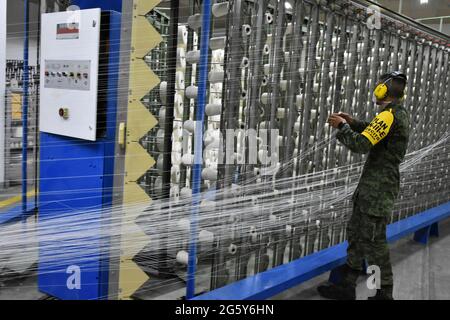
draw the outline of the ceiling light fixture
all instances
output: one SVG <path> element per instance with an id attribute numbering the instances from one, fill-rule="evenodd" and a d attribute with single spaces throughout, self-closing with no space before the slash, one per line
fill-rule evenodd
<path id="1" fill-rule="evenodd" d="M 420 4 L 428 4 L 428 0 L 420 0 Z"/>

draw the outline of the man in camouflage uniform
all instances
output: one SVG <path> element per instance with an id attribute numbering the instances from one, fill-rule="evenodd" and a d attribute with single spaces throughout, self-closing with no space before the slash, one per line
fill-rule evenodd
<path id="1" fill-rule="evenodd" d="M 399 165 L 403 161 L 407 148 L 409 136 L 409 116 L 402 104 L 406 82 L 406 76 L 398 72 L 394 72 L 382 76 L 378 85 L 384 86 L 386 93 L 382 95 L 374 93 L 374 98 L 381 111 L 370 123 L 352 118 L 349 114 L 340 113 L 331 115 L 328 120 L 331 126 L 339 129 L 337 139 L 353 152 L 368 155 L 358 186 L 353 196 L 353 211 L 347 227 L 348 243 L 348 254 L 347 263 L 336 270 L 342 277 L 337 284 L 319 286 L 318 291 L 322 296 L 331 299 L 355 299 L 355 292 L 356 280 L 362 271 L 363 261 L 366 260 L 368 265 L 374 265 L 380 267 L 381 287 L 372 299 L 392 299 L 393 285 L 393 277 L 386 237 L 386 227 L 389 222 L 395 199 L 399 193 L 400 181 Z"/>

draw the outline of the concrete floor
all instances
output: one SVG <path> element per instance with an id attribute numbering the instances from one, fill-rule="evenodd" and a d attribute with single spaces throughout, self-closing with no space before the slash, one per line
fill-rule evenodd
<path id="1" fill-rule="evenodd" d="M 397 242 L 391 246 L 391 257 L 393 265 L 395 282 L 394 289 L 394 298 L 405 300 L 450 300 L 450 218 L 440 224 L 440 238 L 432 238 L 426 247 L 413 241 L 411 236 Z M 3 283 L 0 278 L 0 300 L 32 300 L 41 299 L 46 296 L 37 290 L 35 275 Z M 328 272 L 274 297 L 273 299 L 296 300 L 317 300 L 322 298 L 317 294 L 316 287 L 320 284 L 326 282 L 328 278 Z M 357 291 L 357 299 L 365 299 L 375 293 L 366 288 L 365 280 L 361 276 Z"/>
<path id="2" fill-rule="evenodd" d="M 450 218 L 439 224 L 440 238 L 430 238 L 428 245 L 423 245 L 413 241 L 412 236 L 398 241 L 391 246 L 391 260 L 393 265 L 394 281 L 394 299 L 401 300 L 450 300 Z M 318 294 L 316 289 L 318 285 L 326 283 L 329 275 L 329 272 L 284 292 L 272 298 L 274 300 L 318 300 L 323 299 Z M 357 299 L 364 299 L 375 294 L 375 292 L 368 289 L 366 285 L 366 278 L 360 277 L 357 289 Z"/>

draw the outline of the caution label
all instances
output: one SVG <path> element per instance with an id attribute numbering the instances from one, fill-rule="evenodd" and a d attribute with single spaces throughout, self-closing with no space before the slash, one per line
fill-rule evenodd
<path id="1" fill-rule="evenodd" d="M 362 133 L 362 135 L 369 139 L 373 146 L 378 143 L 384 138 L 386 137 L 389 132 L 394 120 L 394 117 L 392 113 L 388 111 L 382 111 L 379 115 L 375 117 L 369 125 Z"/>

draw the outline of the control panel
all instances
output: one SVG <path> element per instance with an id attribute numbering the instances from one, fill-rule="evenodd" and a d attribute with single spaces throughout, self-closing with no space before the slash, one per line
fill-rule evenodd
<path id="1" fill-rule="evenodd" d="M 101 28 L 101 9 L 96 9 L 83 10 L 42 14 L 41 39 L 42 46 L 41 63 L 41 71 L 40 120 L 40 131 L 80 139 L 95 141 L 97 137 L 99 74 Z"/>
<path id="2" fill-rule="evenodd" d="M 45 78 L 44 87 L 47 88 L 60 89 L 90 91 L 91 72 L 91 61 L 81 61 L 73 60 L 75 61 L 61 60 L 49 60 L 45 62 L 45 66 L 44 70 Z"/>

